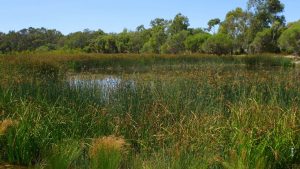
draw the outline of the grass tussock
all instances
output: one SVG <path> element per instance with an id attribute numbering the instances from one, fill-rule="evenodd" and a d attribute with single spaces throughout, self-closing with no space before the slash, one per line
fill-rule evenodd
<path id="1" fill-rule="evenodd" d="M 118 169 L 121 165 L 122 160 L 122 156 L 126 153 L 126 147 L 128 146 L 126 142 L 123 138 L 112 136 L 106 136 L 108 137 L 97 138 L 99 139 L 94 139 L 91 145 L 89 152 L 90 157 L 91 161 L 91 168 L 96 169 Z"/>
<path id="2" fill-rule="evenodd" d="M 62 143 L 56 144 L 52 146 L 52 148 L 51 155 L 48 157 L 47 162 L 46 168 L 53 169 L 63 169 L 72 168 L 76 167 L 76 160 L 78 160 L 83 150 L 83 147 L 78 142 L 72 141 L 65 141 Z"/>

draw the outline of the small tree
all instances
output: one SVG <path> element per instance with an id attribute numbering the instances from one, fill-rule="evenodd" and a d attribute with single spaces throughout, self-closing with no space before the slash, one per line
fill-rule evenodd
<path id="1" fill-rule="evenodd" d="M 269 52 L 278 52 L 279 49 L 278 49 L 276 41 L 274 41 L 272 34 L 272 29 L 266 28 L 261 32 L 257 33 L 256 37 L 255 38 L 251 44 L 250 47 L 252 52 L 256 53 Z"/>
<path id="2" fill-rule="evenodd" d="M 185 51 L 185 45 L 184 43 L 188 35 L 188 31 L 182 31 L 178 33 L 168 37 L 167 41 L 166 42 L 161 48 L 162 53 L 170 53 L 175 54 L 180 53 Z"/>
<path id="3" fill-rule="evenodd" d="M 213 54 L 221 55 L 224 54 L 228 54 L 232 52 L 233 44 L 233 42 L 229 35 L 218 33 L 220 34 L 216 34 L 207 39 L 207 41 L 203 44 L 203 48 L 205 52 Z"/>
<path id="4" fill-rule="evenodd" d="M 278 41 L 280 47 L 282 51 L 285 51 L 290 53 L 294 53 L 300 55 L 300 21 L 298 21 L 298 22 L 290 24 L 288 27 L 288 29 L 283 32 Z"/>
<path id="5" fill-rule="evenodd" d="M 178 13 L 172 21 L 171 22 L 171 26 L 170 24 L 169 31 L 171 35 L 173 35 L 181 32 L 182 31 L 187 30 L 190 24 L 189 23 L 189 19 L 185 16 L 180 13 L 179 14 Z"/>
<path id="6" fill-rule="evenodd" d="M 205 41 L 211 36 L 209 33 L 199 33 L 194 35 L 188 36 L 188 37 L 185 42 L 186 49 L 191 52 L 193 53 L 198 52 L 203 52 L 202 46 Z"/>

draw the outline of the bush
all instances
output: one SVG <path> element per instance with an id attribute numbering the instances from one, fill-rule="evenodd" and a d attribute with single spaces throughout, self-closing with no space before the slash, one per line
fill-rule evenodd
<path id="1" fill-rule="evenodd" d="M 202 46 L 203 44 L 211 35 L 207 33 L 197 33 L 199 34 L 192 35 L 187 38 L 185 42 L 186 49 L 193 53 L 198 52 L 203 52 Z"/>
<path id="2" fill-rule="evenodd" d="M 269 52 L 278 52 L 279 50 L 277 46 L 276 40 L 274 43 L 274 38 L 273 36 L 272 29 L 264 29 L 263 31 L 258 33 L 253 41 L 250 46 L 252 51 L 252 52 L 256 53 Z"/>
<path id="3" fill-rule="evenodd" d="M 288 29 L 283 32 L 278 41 L 280 47 L 282 51 L 285 51 L 289 53 L 294 53 L 300 55 L 300 21 L 297 22 L 292 24 L 291 24 Z"/>
<path id="4" fill-rule="evenodd" d="M 185 41 L 188 35 L 188 32 L 186 31 L 182 31 L 169 37 L 166 42 L 161 48 L 162 53 L 168 53 L 175 54 L 183 52 L 185 49 L 184 41 Z"/>
<path id="5" fill-rule="evenodd" d="M 232 52 L 233 45 L 233 41 L 232 40 L 229 36 L 229 35 L 218 33 L 220 34 L 216 34 L 207 39 L 207 41 L 203 44 L 203 48 L 205 52 L 212 54 L 222 55 L 223 54 L 228 54 Z"/>

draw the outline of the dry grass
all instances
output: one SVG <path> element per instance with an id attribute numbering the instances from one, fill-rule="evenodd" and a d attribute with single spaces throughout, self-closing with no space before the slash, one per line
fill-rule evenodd
<path id="1" fill-rule="evenodd" d="M 0 123 L 0 135 L 4 135 L 10 127 L 12 127 L 18 124 L 18 122 L 14 120 L 10 119 L 4 119 L 6 120 L 2 120 Z"/>
<path id="2" fill-rule="evenodd" d="M 121 137 L 111 136 L 105 136 L 107 137 L 103 137 L 96 139 L 93 140 L 90 150 L 90 157 L 92 158 L 96 156 L 99 151 L 100 150 L 109 151 L 114 150 L 112 151 L 125 152 L 126 150 L 126 148 L 128 145 L 125 140 Z"/>

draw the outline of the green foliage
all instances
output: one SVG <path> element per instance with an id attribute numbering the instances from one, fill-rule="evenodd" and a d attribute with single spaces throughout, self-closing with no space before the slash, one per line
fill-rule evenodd
<path id="1" fill-rule="evenodd" d="M 90 50 L 95 53 L 117 53 L 118 51 L 117 40 L 115 35 L 111 34 L 109 35 L 102 35 L 100 36 L 92 42 L 90 46 Z M 119 44 L 119 47 L 123 47 L 123 44 Z"/>
<path id="2" fill-rule="evenodd" d="M 260 53 L 267 52 L 271 53 L 274 52 L 278 52 L 279 50 L 277 46 L 277 42 L 275 38 L 274 40 L 273 34 L 273 30 L 271 29 L 265 29 L 261 32 L 257 33 L 257 34 L 254 40 L 251 44 L 251 48 L 254 53 Z"/>
<path id="3" fill-rule="evenodd" d="M 100 149 L 95 156 L 91 161 L 91 168 L 94 169 L 118 169 L 120 166 L 121 159 L 121 155 L 119 151 L 115 150 L 110 150 Z"/>
<path id="4" fill-rule="evenodd" d="M 280 48 L 284 51 L 291 53 L 295 53 L 299 55 L 300 55 L 300 22 L 296 22 L 291 24 L 290 24 L 287 29 L 283 32 L 278 41 L 279 43 Z"/>
<path id="5" fill-rule="evenodd" d="M 145 43 L 141 51 L 147 53 L 160 53 L 161 51 L 161 47 L 165 42 L 167 38 L 166 28 L 167 29 L 169 22 L 169 21 L 162 19 L 158 18 L 150 22 L 152 27 L 151 30 L 151 36 L 149 40 Z"/>
<path id="6" fill-rule="evenodd" d="M 205 52 L 213 54 L 221 55 L 224 54 L 228 54 L 232 52 L 233 44 L 232 40 L 229 35 L 219 33 L 219 34 L 212 35 L 212 36 L 208 38 L 206 42 L 203 44 L 203 48 Z"/>
<path id="7" fill-rule="evenodd" d="M 143 25 L 136 28 L 138 29 L 134 32 L 131 32 L 130 37 L 129 44 L 128 42 L 129 50 L 132 53 L 140 53 L 142 49 L 144 44 L 148 41 L 149 41 L 150 37 L 150 30 L 145 29 Z"/>
<path id="8" fill-rule="evenodd" d="M 202 48 L 203 43 L 208 39 L 211 35 L 207 33 L 199 33 L 197 34 L 196 34 L 188 36 L 185 42 L 186 49 L 191 52 L 193 53 L 200 52 L 204 52 L 204 50 Z"/>
<path id="9" fill-rule="evenodd" d="M 255 52 L 279 52 L 277 41 L 281 34 L 285 28 L 285 19 L 282 13 L 284 6 L 279 0 L 248 0 L 248 9 L 237 8 L 227 13 L 224 22 L 217 18 L 208 21 L 208 28 L 203 29 L 199 28 L 189 28 L 189 18 L 179 12 L 172 20 L 168 20 L 161 18 L 156 18 L 150 22 L 150 28 L 146 28 L 142 25 L 137 27 L 136 31 L 129 31 L 125 28 L 123 32 L 117 33 L 106 33 L 101 30 L 95 31 L 87 29 L 65 35 L 55 30 L 50 30 L 43 28 L 33 28 L 23 29 L 17 32 L 13 31 L 6 34 L 0 32 L 0 54 L 27 53 L 41 52 L 46 53 L 50 52 L 59 53 L 149 53 L 153 53 L 157 54 L 170 53 L 174 54 L 188 51 L 189 53 L 204 52 L 211 54 L 224 54 L 228 53 L 241 54 Z M 230 37 L 232 45 L 228 43 L 228 37 L 223 46 L 221 42 L 212 49 L 203 49 L 205 41 L 208 39 L 209 33 L 216 34 L 223 34 Z M 294 49 L 287 49 L 287 42 L 282 49 L 289 52 Z M 212 48 L 212 44 L 218 44 L 215 40 L 214 42 L 205 43 Z M 219 25 L 219 32 L 215 31 Z M 218 46 L 223 48 L 217 51 Z M 230 47 L 225 50 L 224 47 Z"/>
<path id="10" fill-rule="evenodd" d="M 248 36 L 251 40 L 251 41 L 255 38 L 257 33 L 260 32 L 264 31 L 264 29 L 269 28 L 276 23 L 276 22 L 281 24 L 279 25 L 284 25 L 285 23 L 285 17 L 281 14 L 284 9 L 284 5 L 279 1 L 281 0 L 249 0 L 248 3 L 248 10 L 251 11 L 250 25 L 249 28 Z"/>
<path id="11" fill-rule="evenodd" d="M 66 36 L 62 41 L 64 45 L 68 48 L 73 49 L 83 49 L 87 46 L 89 45 L 90 41 L 98 36 L 103 35 L 104 33 L 104 32 L 100 30 L 98 31 L 91 31 L 87 29 L 82 32 L 78 32 L 72 33 Z"/>
<path id="12" fill-rule="evenodd" d="M 129 51 L 129 46 L 130 36 L 127 30 L 125 28 L 122 33 L 118 34 L 116 42 L 117 49 L 118 53 L 128 53 Z"/>
<path id="13" fill-rule="evenodd" d="M 222 163 L 225 169 L 248 169 L 252 168 L 256 169 L 267 168 L 283 168 L 286 166 L 291 165 L 292 160 L 294 157 L 293 150 L 296 143 L 294 139 L 294 135 L 291 127 L 288 127 L 292 124 L 288 124 L 290 119 L 294 118 L 294 115 L 287 112 L 285 112 L 281 119 L 276 119 L 274 126 L 264 130 L 255 128 L 259 123 L 268 123 L 268 120 L 262 121 L 261 120 L 251 121 L 254 119 L 264 118 L 268 114 L 276 114 L 281 112 L 268 106 L 264 107 L 259 105 L 254 99 L 245 105 L 236 105 L 232 108 L 231 115 L 229 122 L 231 133 L 230 138 L 233 146 L 228 151 L 228 155 Z M 264 111 L 265 115 L 260 114 Z"/>
<path id="14" fill-rule="evenodd" d="M 36 52 L 46 52 L 56 50 L 58 49 L 58 46 L 54 44 L 47 44 L 42 46 L 41 46 L 36 49 Z"/>
<path id="15" fill-rule="evenodd" d="M 170 34 L 173 35 L 177 34 L 183 31 L 188 29 L 189 25 L 189 19 L 185 16 L 184 16 L 180 13 L 175 16 L 176 17 L 172 20 L 169 30 Z"/>
<path id="16" fill-rule="evenodd" d="M 22 118 L 16 120 L 16 124 L 6 133 L 3 140 L 1 140 L 1 150 L 3 153 L 4 160 L 7 160 L 9 163 L 23 165 L 32 165 L 36 163 L 40 160 L 41 151 L 43 147 L 40 145 L 39 130 L 39 126 L 34 123 L 38 117 L 39 119 L 41 115 L 36 116 L 36 112 L 30 112 L 30 107 L 25 106 L 26 103 L 20 103 L 19 109 L 17 109 L 19 114 L 14 114 Z M 29 114 L 31 115 L 24 115 Z"/>
<path id="17" fill-rule="evenodd" d="M 185 51 L 185 45 L 184 43 L 188 35 L 188 31 L 182 31 L 169 37 L 166 42 L 161 48 L 162 53 L 167 53 L 176 54 L 181 53 Z"/>
<path id="18" fill-rule="evenodd" d="M 247 36 L 247 34 L 249 30 L 248 26 L 249 18 L 249 14 L 242 9 L 240 8 L 236 8 L 235 10 L 228 12 L 225 19 L 221 24 L 219 30 L 220 33 L 227 34 L 231 36 L 234 41 L 234 49 L 233 49 L 235 53 L 242 53 L 248 49 L 249 40 Z"/>
<path id="19" fill-rule="evenodd" d="M 16 73 L 17 78 L 11 75 L 11 66 L 22 66 L 24 57 L 2 57 L 0 63 L 6 63 L 4 67 L 0 67 L 0 102 L 0 156 L 2 161 L 27 165 L 42 165 L 51 168 L 180 168 L 287 168 L 299 161 L 299 127 L 300 81 L 293 76 L 297 70 L 272 67 L 245 67 L 245 57 L 238 56 L 170 55 L 103 55 L 87 54 L 50 56 L 45 54 L 40 54 L 32 57 L 27 56 L 28 64 L 35 65 L 37 61 L 53 65 L 59 64 L 58 68 L 63 69 L 71 63 L 85 66 L 87 70 L 98 69 L 100 74 L 95 75 L 90 72 L 74 75 L 74 71 L 67 72 L 68 78 L 61 77 L 59 81 L 49 82 L 46 78 L 42 84 L 40 80 L 35 80 L 34 75 L 21 76 L 22 71 Z M 108 98 L 103 97 L 107 90 L 96 83 L 114 73 L 101 69 L 106 67 L 110 70 L 118 70 L 115 76 L 121 79 L 116 88 L 110 92 Z M 6 119 L 12 119 L 16 122 L 7 130 L 8 123 L 2 123 Z M 129 152 L 118 148 L 125 143 L 124 139 L 131 145 L 127 147 Z M 261 56 L 266 64 L 276 59 Z M 123 141 L 114 137 L 102 137 L 110 135 L 122 136 Z M 125 70 L 133 70 L 132 74 Z M 27 66 L 30 72 L 32 66 Z"/>
<path id="20" fill-rule="evenodd" d="M 7 34 L 6 35 L 2 34 L 0 36 L 0 51 L 6 53 L 16 51 L 21 52 L 19 51 L 24 51 L 28 50 L 29 51 L 33 51 L 42 46 L 47 45 L 53 45 L 58 44 L 59 41 L 63 36 L 59 31 L 55 30 L 50 30 L 43 28 L 33 28 L 31 27 L 27 29 L 23 29 L 17 32 L 13 31 L 11 31 Z"/>
<path id="21" fill-rule="evenodd" d="M 62 143 L 58 143 L 58 145 L 53 145 L 52 148 L 51 153 L 48 158 L 47 161 L 47 167 L 45 168 L 54 169 L 67 169 L 71 167 L 74 162 L 74 161 L 78 160 L 79 157 L 82 152 L 82 148 L 81 148 L 79 143 L 72 141 L 65 141 Z"/>
<path id="22" fill-rule="evenodd" d="M 208 29 L 207 27 L 208 31 L 209 31 L 213 30 L 211 29 L 213 28 L 221 23 L 220 19 L 218 18 L 213 19 L 209 20 L 207 26 L 208 24 Z"/>

